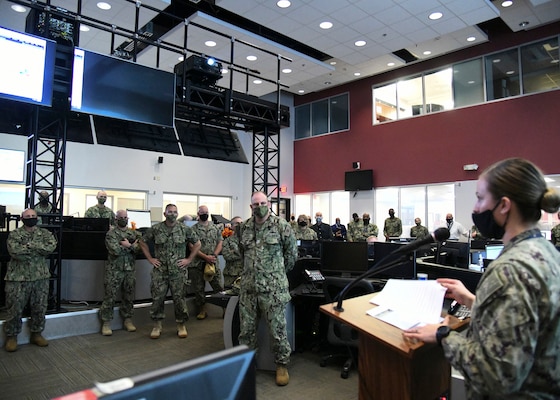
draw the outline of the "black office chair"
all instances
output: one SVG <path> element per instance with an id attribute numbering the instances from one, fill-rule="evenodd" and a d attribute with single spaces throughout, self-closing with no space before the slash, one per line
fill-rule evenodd
<path id="1" fill-rule="evenodd" d="M 346 379 L 352 366 L 357 365 L 357 352 L 359 339 L 358 332 L 351 327 L 333 318 L 330 318 L 328 327 L 327 338 L 329 344 L 335 346 L 344 346 L 345 351 L 343 352 L 329 354 L 323 357 L 320 362 L 320 367 L 325 367 L 328 360 L 336 357 L 343 356 L 347 358 L 342 368 L 341 374 L 341 378 Z M 323 284 L 323 290 L 327 303 L 331 303 L 338 300 L 337 296 L 352 279 L 352 278 L 333 277 L 327 276 Z M 374 288 L 370 281 L 361 280 L 348 292 L 345 298 L 351 298 L 375 292 Z"/>

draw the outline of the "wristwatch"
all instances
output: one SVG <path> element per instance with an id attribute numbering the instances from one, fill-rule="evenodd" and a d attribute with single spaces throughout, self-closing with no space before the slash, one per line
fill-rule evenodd
<path id="1" fill-rule="evenodd" d="M 451 330 L 448 325 L 443 325 L 439 327 L 438 328 L 436 332 L 436 340 L 438 345 L 441 346 L 442 346 L 442 342 L 441 344 L 442 339 L 448 337 L 451 331 Z"/>

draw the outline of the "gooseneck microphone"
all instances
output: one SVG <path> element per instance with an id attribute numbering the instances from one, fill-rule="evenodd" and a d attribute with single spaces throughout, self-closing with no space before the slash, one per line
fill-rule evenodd
<path id="1" fill-rule="evenodd" d="M 377 267 L 370 269 L 350 282 L 338 295 L 338 300 L 337 304 L 334 308 L 334 311 L 343 312 L 342 303 L 346 295 L 352 287 L 354 287 L 360 280 L 371 277 L 384 272 L 394 267 L 403 261 L 406 256 L 424 245 L 434 242 L 441 242 L 447 240 L 450 235 L 450 231 L 446 228 L 442 227 L 437 229 L 430 235 L 420 240 L 416 240 L 395 250 L 383 258 L 379 263 Z M 383 262 L 387 259 L 396 255 L 400 255 L 400 257 L 388 263 Z"/>

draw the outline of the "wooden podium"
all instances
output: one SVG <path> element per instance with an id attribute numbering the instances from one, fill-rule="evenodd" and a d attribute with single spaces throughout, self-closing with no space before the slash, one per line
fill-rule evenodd
<path id="1" fill-rule="evenodd" d="M 434 400 L 449 390 L 451 379 L 451 367 L 443 355 L 443 350 L 435 344 L 413 343 L 406 341 L 402 336 L 402 330 L 368 315 L 366 311 L 377 306 L 369 302 L 374 295 L 369 294 L 362 296 L 344 300 L 342 305 L 344 312 L 338 312 L 334 310 L 335 303 L 320 306 L 321 311 L 353 327 L 360 333 L 359 344 L 359 400 L 389 399 L 394 400 Z M 467 324 L 452 317 L 452 328 L 455 329 Z"/>

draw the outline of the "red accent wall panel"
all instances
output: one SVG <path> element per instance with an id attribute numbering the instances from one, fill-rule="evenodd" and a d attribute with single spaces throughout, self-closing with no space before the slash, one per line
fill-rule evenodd
<path id="1" fill-rule="evenodd" d="M 352 169 L 352 162 L 360 160 L 362 169 L 374 169 L 374 187 L 381 187 L 459 181 L 476 179 L 480 171 L 495 161 L 508 157 L 519 156 L 532 160 L 548 174 L 560 173 L 560 158 L 558 154 L 560 143 L 560 90 L 509 99 L 372 126 L 371 88 L 365 85 L 350 90 L 351 131 L 299 140 L 294 143 L 294 193 L 344 190 L 344 172 Z M 463 164 L 479 164 L 479 172 L 463 171 Z"/>

